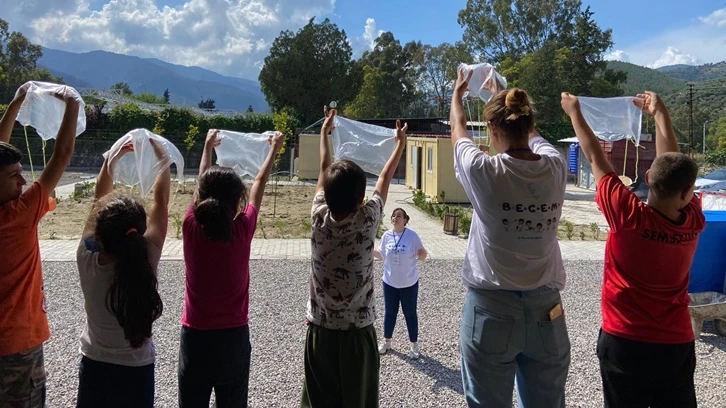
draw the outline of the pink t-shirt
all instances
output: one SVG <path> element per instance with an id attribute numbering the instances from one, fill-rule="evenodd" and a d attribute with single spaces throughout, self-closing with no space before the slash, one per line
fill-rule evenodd
<path id="1" fill-rule="evenodd" d="M 204 330 L 222 329 L 246 326 L 249 320 L 249 263 L 252 238 L 256 229 L 258 210 L 250 204 L 233 222 L 233 238 L 231 242 L 212 241 L 205 236 L 201 225 L 197 223 L 193 213 L 193 202 L 185 214 L 182 228 L 186 278 L 184 307 L 182 317 L 182 324 L 187 327 Z"/>

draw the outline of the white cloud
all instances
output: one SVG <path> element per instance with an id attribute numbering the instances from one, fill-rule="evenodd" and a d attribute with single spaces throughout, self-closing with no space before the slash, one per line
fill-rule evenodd
<path id="1" fill-rule="evenodd" d="M 608 61 L 615 61 L 630 62 L 631 57 L 628 53 L 622 50 L 616 50 L 612 52 L 603 56 L 604 59 Z"/>
<path id="2" fill-rule="evenodd" d="M 677 49 L 672 47 L 668 47 L 666 51 L 653 63 L 648 65 L 648 67 L 653 68 L 659 68 L 664 66 L 685 64 L 686 65 L 696 65 L 700 64 L 699 59 L 689 54 L 682 53 Z"/>
<path id="3" fill-rule="evenodd" d="M 50 48 L 56 48 L 74 52 L 84 52 L 98 49 L 144 57 L 152 57 L 183 65 L 197 65 L 229 75 L 257 79 L 262 61 L 267 54 L 272 43 L 282 30 L 296 31 L 314 17 L 320 20 L 334 10 L 335 0 L 205 0 L 187 0 L 177 6 L 159 6 L 160 0 L 108 0 L 100 7 L 91 7 L 91 0 L 37 0 L 30 2 L 20 2 L 9 9 L 7 17 L 12 29 L 22 31 L 35 42 Z"/>
<path id="4" fill-rule="evenodd" d="M 705 23 L 711 25 L 722 28 L 726 28 L 726 7 L 715 11 L 707 17 L 701 17 L 700 20 Z"/>
<path id="5" fill-rule="evenodd" d="M 704 17 L 695 18 L 684 26 L 667 31 L 646 40 L 625 46 L 619 43 L 618 48 L 628 54 L 632 63 L 644 66 L 656 67 L 677 64 L 697 64 L 718 62 L 723 61 L 726 56 L 723 52 L 726 48 L 726 9 L 719 9 Z"/>
<path id="6" fill-rule="evenodd" d="M 374 18 L 367 18 L 364 28 L 363 35 L 348 40 L 353 50 L 353 54 L 354 58 L 358 58 L 366 51 L 373 50 L 375 45 L 375 41 L 381 34 L 385 32 L 384 30 L 378 30 L 376 22 Z"/>

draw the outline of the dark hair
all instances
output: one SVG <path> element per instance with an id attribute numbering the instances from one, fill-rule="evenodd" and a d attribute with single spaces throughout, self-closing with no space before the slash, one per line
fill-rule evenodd
<path id="1" fill-rule="evenodd" d="M 669 152 L 657 157 L 653 162 L 650 169 L 648 178 L 649 184 L 655 195 L 660 198 L 672 198 L 681 194 L 685 191 L 694 186 L 698 173 L 698 166 L 696 162 L 685 154 L 681 153 Z"/>
<path id="2" fill-rule="evenodd" d="M 0 169 L 10 165 L 18 163 L 22 160 L 23 156 L 20 150 L 14 146 L 8 143 L 0 142 Z"/>
<path id="3" fill-rule="evenodd" d="M 365 195 L 366 181 L 366 176 L 362 168 L 353 162 L 348 160 L 341 160 L 333 163 L 325 170 L 323 184 L 325 199 L 329 209 L 336 220 L 340 220 L 355 212 Z"/>
<path id="4" fill-rule="evenodd" d="M 114 276 L 106 297 L 106 306 L 117 319 L 124 332 L 125 337 L 133 348 L 138 348 L 152 335 L 152 323 L 162 315 L 163 305 L 158 291 L 155 270 L 148 258 L 148 243 L 144 236 L 147 227 L 144 207 L 133 198 L 126 196 L 110 196 L 105 198 L 96 216 L 95 236 L 103 251 L 114 259 Z"/>
<path id="5" fill-rule="evenodd" d="M 492 98 L 486 105 L 484 109 L 484 116 L 486 121 L 491 122 L 498 128 L 503 131 L 504 136 L 512 140 L 526 140 L 535 123 L 535 111 L 531 101 L 528 95 L 525 91 L 518 88 L 513 88 L 501 92 Z"/>
<path id="6" fill-rule="evenodd" d="M 215 166 L 206 171 L 199 180 L 197 200 L 194 205 L 194 212 L 195 220 L 202 226 L 205 236 L 211 240 L 228 242 L 232 240 L 232 221 L 238 213 L 240 204 L 246 200 L 246 188 L 241 179 L 230 167 Z"/>
<path id="7" fill-rule="evenodd" d="M 410 218 L 404 209 L 400 208 L 395 208 L 392 213 L 392 218 L 394 214 L 395 216 L 396 211 L 400 211 L 403 213 L 403 217 L 405 221 L 405 225 L 407 225 L 410 219 Z"/>

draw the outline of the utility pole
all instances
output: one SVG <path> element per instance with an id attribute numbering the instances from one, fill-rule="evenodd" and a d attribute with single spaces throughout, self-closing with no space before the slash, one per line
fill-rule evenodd
<path id="1" fill-rule="evenodd" d="M 694 84 L 689 82 L 688 87 L 689 89 L 688 94 L 689 116 L 689 138 L 690 156 L 693 157 L 694 153 L 694 140 L 693 142 L 694 131 L 693 105 Z"/>

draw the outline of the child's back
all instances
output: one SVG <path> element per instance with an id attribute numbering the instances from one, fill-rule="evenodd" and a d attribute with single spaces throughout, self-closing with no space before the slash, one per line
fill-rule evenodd
<path id="1" fill-rule="evenodd" d="M 688 342 L 694 339 L 687 307 L 689 303 L 688 288 L 690 267 L 695 253 L 699 234 L 704 229 L 705 221 L 699 201 L 695 196 L 681 211 L 683 215 L 681 222 L 672 221 L 654 208 L 642 202 L 622 184 L 614 172 L 603 177 L 598 186 L 597 201 L 610 227 L 605 254 L 605 265 L 602 295 L 603 330 L 611 334 L 637 341 L 674 344 Z"/>
<path id="2" fill-rule="evenodd" d="M 315 197 L 312 210 L 312 277 L 310 287 L 310 299 L 308 303 L 307 318 L 310 322 L 325 328 L 340 330 L 365 327 L 373 324 L 375 317 L 375 304 L 373 296 L 373 269 L 374 259 L 373 252 L 378 224 L 380 224 L 384 203 L 380 196 L 375 195 L 363 205 L 353 214 L 340 221 L 334 219 L 324 199 L 324 192 L 320 191 Z"/>

